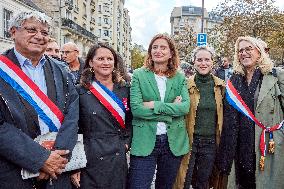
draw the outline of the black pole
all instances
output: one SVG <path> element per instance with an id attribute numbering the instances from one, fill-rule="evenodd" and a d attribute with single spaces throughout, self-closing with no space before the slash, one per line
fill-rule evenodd
<path id="1" fill-rule="evenodd" d="M 201 25 L 201 33 L 203 33 L 203 31 L 204 25 L 203 27 L 204 21 L 204 0 L 202 0 L 202 12 Z"/>

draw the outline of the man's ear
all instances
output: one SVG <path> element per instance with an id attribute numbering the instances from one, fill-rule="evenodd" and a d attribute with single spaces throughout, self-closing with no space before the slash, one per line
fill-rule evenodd
<path id="1" fill-rule="evenodd" d="M 17 27 L 12 27 L 9 31 L 10 34 L 12 39 L 14 40 L 15 38 L 15 34 L 17 29 L 15 28 Z"/>

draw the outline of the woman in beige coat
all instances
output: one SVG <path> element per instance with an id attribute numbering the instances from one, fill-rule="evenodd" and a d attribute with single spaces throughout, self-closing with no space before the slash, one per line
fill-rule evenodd
<path id="1" fill-rule="evenodd" d="M 230 94 L 224 104 L 224 122 L 217 164 L 223 174 L 230 175 L 233 159 L 235 163 L 235 167 L 234 171 L 236 176 L 236 186 L 240 189 L 277 189 L 284 188 L 284 140 L 283 127 L 273 127 L 283 121 L 283 111 L 280 104 L 284 105 L 283 101 L 284 87 L 284 72 L 283 68 L 273 68 L 273 64 L 264 48 L 262 43 L 258 39 L 251 37 L 239 37 L 235 46 L 235 55 L 233 65 L 234 73 L 230 79 L 231 83 L 230 88 L 235 87 L 236 93 L 228 93 L 241 97 L 248 108 L 260 123 L 255 122 L 242 113 L 238 111 L 232 100 Z M 263 150 L 266 144 L 266 151 Z M 263 125 L 262 129 L 259 125 Z"/>
<path id="2" fill-rule="evenodd" d="M 207 47 L 198 47 L 193 52 L 192 58 L 196 72 L 196 74 L 190 77 L 188 81 L 189 92 L 191 101 L 190 102 L 190 112 L 186 118 L 187 129 L 190 140 L 190 146 L 192 146 L 190 153 L 185 156 L 182 161 L 175 184 L 174 189 L 180 189 L 184 188 L 186 189 L 190 187 L 192 178 L 193 170 L 196 169 L 195 177 L 197 182 L 192 186 L 195 188 L 209 188 L 209 177 L 212 176 L 216 152 L 219 144 L 223 120 L 223 100 L 225 84 L 224 81 L 211 74 L 213 63 L 214 51 Z"/>

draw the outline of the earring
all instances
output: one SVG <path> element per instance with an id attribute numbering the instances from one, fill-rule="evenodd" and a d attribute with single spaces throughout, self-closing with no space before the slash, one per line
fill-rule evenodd
<path id="1" fill-rule="evenodd" d="M 89 69 L 91 73 L 94 73 L 94 70 L 92 66 L 90 69 Z"/>

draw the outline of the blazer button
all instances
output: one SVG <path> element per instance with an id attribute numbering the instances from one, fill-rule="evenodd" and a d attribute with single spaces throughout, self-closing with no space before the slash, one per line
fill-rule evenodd
<path id="1" fill-rule="evenodd" d="M 103 160 L 105 158 L 101 157 L 100 156 L 100 160 Z"/>
<path id="2" fill-rule="evenodd" d="M 121 154 L 117 152 L 116 155 L 117 156 L 119 156 Z"/>
<path id="3" fill-rule="evenodd" d="M 93 112 L 91 113 L 95 115 L 96 113 L 97 112 Z"/>
<path id="4" fill-rule="evenodd" d="M 92 93 L 90 91 L 86 91 L 88 92 L 86 93 L 90 95 Z"/>

